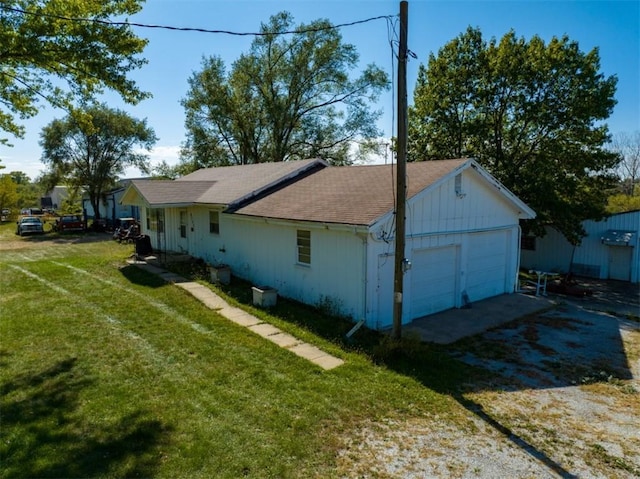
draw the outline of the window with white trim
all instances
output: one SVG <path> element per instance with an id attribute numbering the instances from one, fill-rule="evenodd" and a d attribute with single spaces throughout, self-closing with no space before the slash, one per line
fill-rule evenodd
<path id="1" fill-rule="evenodd" d="M 298 263 L 306 265 L 310 265 L 311 261 L 311 238 L 309 230 L 297 230 L 297 259 Z"/>

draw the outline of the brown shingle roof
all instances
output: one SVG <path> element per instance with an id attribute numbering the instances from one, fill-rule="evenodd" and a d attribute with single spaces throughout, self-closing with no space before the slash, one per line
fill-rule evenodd
<path id="1" fill-rule="evenodd" d="M 365 166 L 329 167 L 317 172 L 263 198 L 237 210 L 238 214 L 266 217 L 280 219 L 358 225 L 370 225 L 378 218 L 394 209 L 396 184 L 395 173 L 395 166 L 379 165 Z M 468 160 L 443 160 L 412 163 L 407 164 L 407 197 L 410 198 L 463 164 Z"/>
<path id="2" fill-rule="evenodd" d="M 138 180 L 133 181 L 134 186 L 150 205 L 203 204 L 218 204 L 227 205 L 251 196 L 309 169 L 316 167 L 320 168 L 326 165 L 323 161 L 315 159 L 298 161 L 254 164 L 202 169 L 173 181 Z"/>

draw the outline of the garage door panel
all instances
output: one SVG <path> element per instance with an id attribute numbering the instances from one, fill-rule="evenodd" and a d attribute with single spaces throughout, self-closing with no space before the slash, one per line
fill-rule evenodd
<path id="1" fill-rule="evenodd" d="M 469 236 L 469 251 L 468 256 L 466 290 L 471 301 L 475 301 L 505 293 L 507 281 L 509 252 L 508 243 L 508 231 L 497 231 L 495 232 L 475 234 Z"/>
<path id="2" fill-rule="evenodd" d="M 457 270 L 457 250 L 455 246 L 440 248 L 436 248 L 414 251 L 412 258 L 411 281 L 411 317 L 416 318 L 455 307 Z"/>

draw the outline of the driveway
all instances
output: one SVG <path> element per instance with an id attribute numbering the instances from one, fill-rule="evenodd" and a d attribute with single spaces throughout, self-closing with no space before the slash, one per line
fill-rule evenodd
<path id="1" fill-rule="evenodd" d="M 378 472 L 368 477 L 421 478 L 432 477 L 489 478 L 501 477 L 524 478 L 640 478 L 640 329 L 637 287 L 626 283 L 586 281 L 582 285 L 593 290 L 593 296 L 585 298 L 549 295 L 549 308 L 497 326 L 483 333 L 457 341 L 445 348 L 453 355 L 470 366 L 486 372 L 479 375 L 471 373 L 464 390 L 451 393 L 464 408 L 467 424 L 461 427 L 435 418 L 383 421 L 361 432 L 361 455 L 371 462 L 369 469 Z"/>

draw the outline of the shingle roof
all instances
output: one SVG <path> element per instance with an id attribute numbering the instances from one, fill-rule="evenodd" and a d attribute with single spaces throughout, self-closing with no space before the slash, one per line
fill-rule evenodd
<path id="1" fill-rule="evenodd" d="M 298 161 L 254 164 L 202 169 L 174 181 L 132 180 L 134 186 L 150 205 L 203 204 L 217 204 L 228 205 L 259 193 L 270 187 L 315 167 L 325 167 L 326 163 L 316 159 Z"/>
<path id="2" fill-rule="evenodd" d="M 394 166 L 380 165 L 365 166 L 329 167 L 301 179 L 261 199 L 239 209 L 234 213 L 280 219 L 356 225 L 370 225 L 378 218 L 394 208 L 396 183 Z M 412 163 L 407 164 L 407 198 L 410 198 L 463 164 L 468 160 L 443 160 Z"/>
<path id="3" fill-rule="evenodd" d="M 182 204 L 191 204 L 196 202 L 198 198 L 213 186 L 216 182 L 206 181 L 192 181 L 179 183 L 176 181 L 166 180 L 132 180 L 132 184 L 151 206 L 167 204 L 171 205 Z"/>

